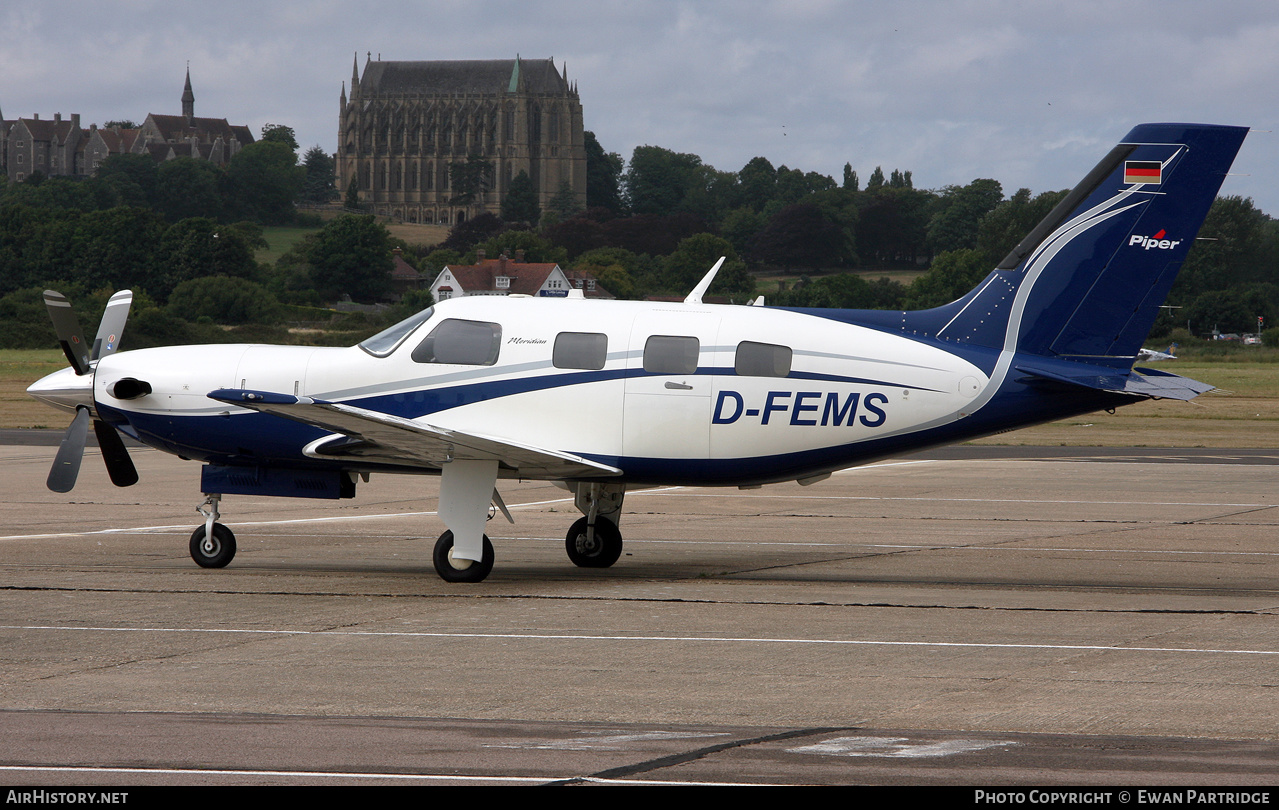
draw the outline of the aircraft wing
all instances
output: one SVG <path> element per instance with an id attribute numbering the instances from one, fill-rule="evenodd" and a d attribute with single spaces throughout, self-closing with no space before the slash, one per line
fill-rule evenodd
<path id="1" fill-rule="evenodd" d="M 621 470 L 568 453 L 516 443 L 509 440 L 443 428 L 345 404 L 276 393 L 235 389 L 220 389 L 207 394 L 212 399 L 307 424 L 342 435 L 313 444 L 309 451 L 318 457 L 360 459 L 416 467 L 437 469 L 452 459 L 495 460 L 505 469 L 518 472 L 522 477 L 565 479 L 621 475 Z"/>

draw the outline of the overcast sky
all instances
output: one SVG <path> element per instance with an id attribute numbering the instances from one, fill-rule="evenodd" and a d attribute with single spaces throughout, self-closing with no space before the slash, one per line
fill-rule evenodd
<path id="1" fill-rule="evenodd" d="M 1279 3 L 1274 0 L 1075 0 L 1060 3 L 993 0 L 862 2 L 799 0 L 717 2 L 512 0 L 216 2 L 72 2 L 8 4 L 0 16 L 0 108 L 5 118 L 80 114 L 84 125 L 127 117 L 140 123 L 148 113 L 179 114 L 184 71 L 189 61 L 198 114 L 249 125 L 257 135 L 268 121 L 294 127 L 301 145 L 336 151 L 339 92 L 351 76 L 353 57 L 393 60 L 553 58 L 579 86 L 586 124 L 605 148 L 628 158 L 635 146 L 649 144 L 692 154 L 721 170 L 736 171 L 754 156 L 840 179 L 848 161 L 864 181 L 876 166 L 913 171 L 915 187 L 936 188 L 987 176 L 1002 182 L 1006 195 L 1023 186 L 1036 192 L 1073 186 L 1136 122 L 1173 120 L 1233 124 L 1274 131 L 1279 110 Z M 1239 155 L 1222 193 L 1249 196 L 1266 212 L 1279 217 L 1279 133 L 1253 131 Z"/>

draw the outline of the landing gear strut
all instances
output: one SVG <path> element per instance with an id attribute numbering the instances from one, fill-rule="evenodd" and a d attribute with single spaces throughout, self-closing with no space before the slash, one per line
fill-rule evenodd
<path id="1" fill-rule="evenodd" d="M 614 564 L 621 556 L 623 545 L 622 536 L 617 526 L 625 493 L 625 485 L 581 482 L 576 485 L 575 505 L 585 516 L 574 523 L 566 536 L 566 551 L 569 558 L 576 566 L 590 568 L 606 568 Z"/>
<path id="2" fill-rule="evenodd" d="M 206 494 L 206 499 L 196 510 L 206 517 L 204 525 L 197 528 L 192 534 L 189 545 L 189 550 L 192 558 L 199 566 L 207 568 L 222 568 L 231 562 L 236 552 L 236 545 L 234 533 L 224 525 L 215 522 L 220 515 L 218 508 L 221 494 Z"/>

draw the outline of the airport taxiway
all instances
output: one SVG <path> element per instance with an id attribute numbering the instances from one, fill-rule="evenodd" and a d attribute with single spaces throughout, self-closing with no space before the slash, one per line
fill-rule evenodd
<path id="1" fill-rule="evenodd" d="M 376 476 L 349 502 L 227 497 L 222 519 L 236 531 L 240 552 L 226 570 L 200 570 L 186 554 L 198 501 L 199 466 L 148 450 L 133 450 L 143 483 L 124 490 L 112 488 L 91 449 L 75 492 L 60 496 L 43 488 L 54 447 L 0 447 L 0 784 L 273 783 L 531 783 L 635 780 L 709 783 L 1274 784 L 1279 761 L 1279 451 L 956 448 L 844 472 L 816 486 L 779 485 L 748 491 L 668 487 L 627 494 L 624 557 L 608 571 L 575 569 L 564 556 L 563 534 L 577 515 L 566 491 L 536 481 L 500 484 L 517 523 L 490 522 L 498 564 L 481 585 L 446 585 L 431 570 L 437 478 Z"/>

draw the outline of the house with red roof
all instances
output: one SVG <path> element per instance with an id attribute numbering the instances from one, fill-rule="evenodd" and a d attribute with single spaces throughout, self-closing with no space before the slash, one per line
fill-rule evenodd
<path id="1" fill-rule="evenodd" d="M 408 292 L 421 289 L 425 277 L 410 265 L 403 257 L 403 250 L 397 247 L 393 249 L 393 265 L 391 273 L 391 281 L 397 298 Z"/>
<path id="2" fill-rule="evenodd" d="M 541 297 L 568 297 L 571 290 L 580 290 L 585 298 L 614 298 L 590 273 L 576 271 L 565 271 L 555 263 L 525 262 L 523 250 L 517 250 L 513 259 L 504 254 L 495 259 L 488 259 L 483 250 L 478 250 L 475 265 L 445 265 L 430 286 L 435 301 L 470 295 L 521 295 Z"/>

